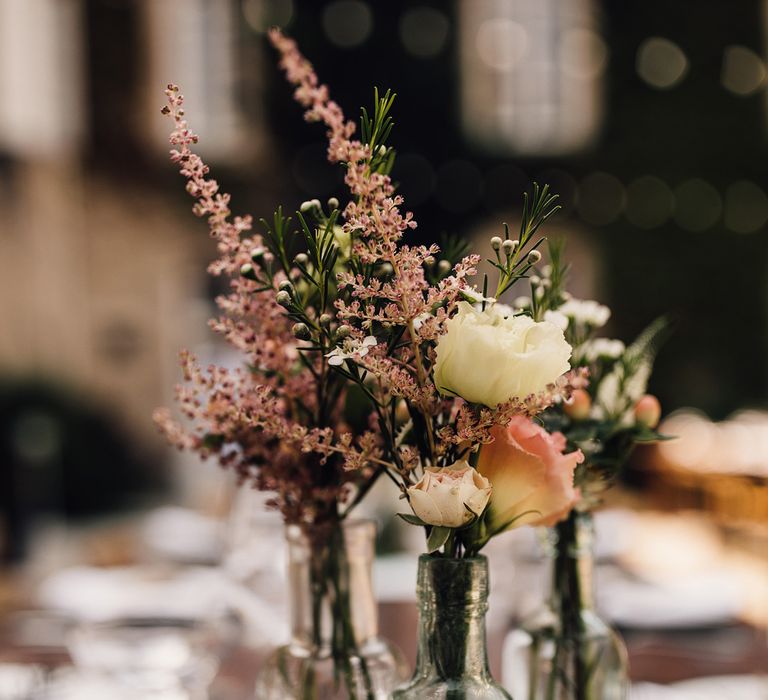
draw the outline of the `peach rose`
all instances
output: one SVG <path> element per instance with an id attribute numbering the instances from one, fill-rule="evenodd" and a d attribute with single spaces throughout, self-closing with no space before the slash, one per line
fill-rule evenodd
<path id="1" fill-rule="evenodd" d="M 564 518 L 579 499 L 579 493 L 573 483 L 575 467 L 585 459 L 581 450 L 565 454 L 566 440 L 562 433 L 549 433 L 528 418 L 518 416 L 513 418 L 506 428 L 498 427 L 493 430 L 494 441 L 482 447 L 477 467 L 478 471 L 490 480 L 493 490 L 488 513 L 488 526 L 491 533 L 526 525 L 552 525 Z"/>

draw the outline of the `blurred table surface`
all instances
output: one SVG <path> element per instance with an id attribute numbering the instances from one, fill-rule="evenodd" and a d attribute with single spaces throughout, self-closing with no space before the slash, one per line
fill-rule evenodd
<path id="1" fill-rule="evenodd" d="M 664 684 L 706 676 L 750 674 L 768 674 L 768 640 L 764 631 L 745 624 L 735 623 L 730 625 L 695 630 L 623 631 L 629 650 L 632 680 Z M 255 676 L 267 652 L 238 646 L 227 655 L 211 688 L 211 700 L 249 700 Z M 400 647 L 413 667 L 416 650 L 417 610 L 414 603 L 381 603 L 380 610 L 381 633 Z M 37 664 L 48 669 L 57 669 L 72 664 L 64 647 L 35 648 L 14 646 L 0 635 L 0 663 L 22 663 Z M 500 678 L 502 633 L 488 635 L 489 656 L 494 676 Z"/>

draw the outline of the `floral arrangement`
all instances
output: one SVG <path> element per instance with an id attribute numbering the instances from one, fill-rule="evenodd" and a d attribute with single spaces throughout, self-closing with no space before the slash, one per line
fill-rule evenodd
<path id="1" fill-rule="evenodd" d="M 394 95 L 376 93 L 372 113 L 362 110 L 360 138 L 293 41 L 274 29 L 269 35 L 308 122 L 321 122 L 327 130 L 329 161 L 343 165 L 350 201 L 303 202 L 293 221 L 280 210 L 255 234 L 251 216 L 231 216 L 230 202 L 193 148 L 198 139 L 186 123 L 180 89 L 169 84 L 164 112 L 174 119 L 171 157 L 185 177 L 196 215 L 207 218 L 219 255 L 208 271 L 230 278 L 230 291 L 216 300 L 223 314 L 210 325 L 247 356 L 247 365 L 238 371 L 199 367 L 191 354 L 182 354 L 186 384 L 177 388 L 181 408 L 194 427 L 189 429 L 172 420 L 167 409 L 156 413 L 159 425 L 177 446 L 213 456 L 261 489 L 275 492 L 274 503 L 288 521 L 309 529 L 343 520 L 382 474 L 392 479 L 412 508 L 403 518 L 427 529 L 429 551 L 456 557 L 474 555 L 495 535 L 517 525 L 549 522 L 568 511 L 578 496 L 572 485 L 574 468 L 584 457 L 578 449 L 567 454 L 563 435 L 547 433 L 530 419 L 587 386 L 586 371 L 570 369 L 571 346 L 560 326 L 533 309 L 517 311 L 496 301 L 516 283 L 532 275 L 541 261 L 539 228 L 558 208 L 547 187 L 536 187 L 525 203 L 519 235 L 490 241 L 498 277 L 495 294 L 489 297 L 487 276 L 481 293 L 469 283 L 481 256 L 463 253 L 461 246 L 411 245 L 403 240 L 416 223 L 389 176 L 396 154 L 388 144 Z M 363 399 L 369 408 L 363 422 L 348 410 Z"/>
<path id="2" fill-rule="evenodd" d="M 574 300 L 565 290 L 567 267 L 562 264 L 562 246 L 549 244 L 549 263 L 542 261 L 540 227 L 558 210 L 557 197 L 538 184 L 525 196 L 519 231 L 513 239 L 508 227 L 488 243 L 496 288 L 485 275 L 480 291 L 472 282 L 481 256 L 450 240 L 444 246 L 410 244 L 408 235 L 417 225 L 390 177 L 396 154 L 389 144 L 395 95 L 375 91 L 373 110 L 362 109 L 359 127 L 345 116 L 293 41 L 276 29 L 268 34 L 307 121 L 325 126 L 329 160 L 343 168 L 347 200 L 305 201 L 292 218 L 279 209 L 255 231 L 252 217 L 232 215 L 229 200 L 194 149 L 199 137 L 187 125 L 180 88 L 169 84 L 164 112 L 173 119 L 171 158 L 186 179 L 195 215 L 206 218 L 219 252 L 208 271 L 229 281 L 229 290 L 216 299 L 221 314 L 209 324 L 245 356 L 241 369 L 202 368 L 190 353 L 181 353 L 185 383 L 176 388 L 185 423 L 176 422 L 166 408 L 157 411 L 155 420 L 173 444 L 219 460 L 246 482 L 273 494 L 271 504 L 312 543 L 310 571 L 314 650 L 324 649 L 323 606 L 329 604 L 334 688 L 341 676 L 353 698 L 357 671 L 362 671 L 362 697 L 374 698 L 376 685 L 356 636 L 342 523 L 380 477 L 391 479 L 409 508 L 399 516 L 426 531 L 427 547 L 419 569 L 435 595 L 477 605 L 487 592 L 487 562 L 477 555 L 493 536 L 523 525 L 555 526 L 567 534 L 560 539 L 571 582 L 578 579 L 567 544 L 574 542 L 574 512 L 593 508 L 636 442 L 658 439 L 659 402 L 644 392 L 664 323 L 654 323 L 628 349 L 619 341 L 595 337 L 611 312 L 596 302 Z M 454 640 L 433 648 L 459 660 L 463 646 L 485 633 L 467 631 L 467 619 L 453 618 L 449 601 L 434 634 Z M 306 688 L 320 677 L 296 656 L 297 679 L 290 681 L 289 650 L 276 661 L 280 683 Z M 500 300 L 518 284 L 530 285 L 530 295 L 507 305 Z M 583 678 L 586 667 L 579 653 L 576 677 Z M 444 569 L 462 573 L 438 581 Z M 576 606 L 572 629 L 581 630 Z"/>

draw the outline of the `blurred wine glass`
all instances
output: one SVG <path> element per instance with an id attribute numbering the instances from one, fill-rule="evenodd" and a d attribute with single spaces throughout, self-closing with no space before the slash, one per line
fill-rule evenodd
<path id="1" fill-rule="evenodd" d="M 201 700 L 207 697 L 207 689 L 216 674 L 225 633 L 220 621 L 193 619 L 178 617 L 151 617 L 133 616 L 98 622 L 82 622 L 71 632 L 68 646 L 74 662 L 84 672 L 105 675 L 130 691 L 136 691 L 137 697 L 169 700 Z"/>

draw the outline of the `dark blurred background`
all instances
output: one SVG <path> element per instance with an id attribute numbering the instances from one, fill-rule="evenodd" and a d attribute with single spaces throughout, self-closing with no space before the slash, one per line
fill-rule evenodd
<path id="1" fill-rule="evenodd" d="M 432 242 L 444 233 L 463 235 L 480 246 L 519 216 L 522 192 L 534 181 L 551 184 L 564 205 L 548 234 L 567 237 L 576 291 L 610 305 L 614 313 L 607 332 L 626 341 L 660 313 L 676 319 L 675 333 L 662 350 L 651 385 L 667 412 L 690 406 L 718 421 L 743 408 L 764 408 L 768 391 L 767 232 L 765 2 L 542 0 L 387 1 L 342 0 L 0 0 L 0 492 L 5 518 L 2 552 L 9 560 L 23 556 L 26 527 L 40 511 L 81 516 L 165 498 L 169 492 L 201 495 L 191 469 L 172 461 L 150 422 L 154 406 L 171 403 L 178 348 L 190 347 L 206 358 L 221 358 L 223 352 L 205 326 L 216 290 L 204 270 L 214 250 L 167 155 L 168 122 L 160 114 L 166 82 L 178 82 L 187 98 L 187 117 L 201 138 L 200 148 L 225 190 L 233 192 L 234 210 L 267 217 L 278 203 L 294 210 L 304 199 L 344 195 L 341 170 L 326 163 L 323 129 L 304 122 L 264 37 L 265 28 L 277 23 L 296 39 L 350 117 L 372 102 L 373 86 L 397 91 L 392 142 L 399 154 L 394 174 L 420 225 L 413 237 Z M 748 462 L 755 489 L 765 489 L 768 449 L 763 445 Z"/>

